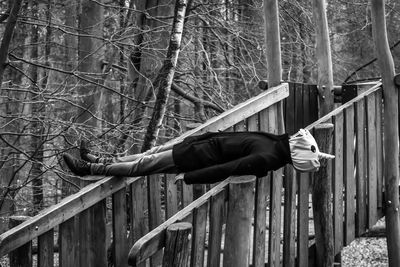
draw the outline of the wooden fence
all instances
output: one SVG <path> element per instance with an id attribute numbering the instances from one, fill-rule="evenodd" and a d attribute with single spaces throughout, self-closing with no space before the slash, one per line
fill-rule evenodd
<path id="1" fill-rule="evenodd" d="M 189 205 L 193 200 L 193 188 L 184 184 L 179 185 L 173 184 L 174 176 L 168 175 L 156 175 L 149 177 L 133 177 L 129 178 L 115 177 L 108 177 L 87 186 L 77 193 L 64 199 L 59 203 L 43 211 L 19 225 L 0 235 L 0 257 L 12 253 L 18 253 L 19 248 L 29 246 L 33 243 L 37 243 L 37 257 L 39 266 L 54 266 L 54 255 L 58 255 L 59 266 L 107 266 L 107 261 L 111 261 L 116 266 L 127 266 L 127 261 L 129 248 L 140 238 L 153 229 L 160 225 L 165 220 L 172 217 L 179 210 Z M 261 130 L 272 132 L 283 132 L 283 123 L 282 100 L 289 96 L 288 84 L 283 84 L 266 91 L 255 97 L 212 119 L 195 129 L 188 132 L 171 142 L 178 142 L 191 135 L 198 134 L 208 131 Z M 153 251 L 152 264 L 157 265 L 160 261 L 162 255 Z M 204 209 L 195 211 L 197 216 L 208 213 Z M 161 202 L 161 190 L 164 190 L 165 202 Z M 58 244 L 57 254 L 53 253 L 56 249 L 54 244 Z M 161 188 L 161 182 L 166 186 Z M 269 186 L 265 182 L 262 186 Z"/>
<path id="2" fill-rule="evenodd" d="M 116 266 L 126 266 L 130 247 L 129 263 L 141 265 L 149 259 L 154 267 L 161 263 L 162 249 L 165 245 L 165 229 L 174 222 L 189 221 L 193 224 L 191 248 L 191 266 L 218 266 L 225 251 L 221 249 L 227 223 L 229 200 L 228 188 L 232 177 L 213 187 L 200 198 L 193 202 L 193 188 L 184 184 L 174 185 L 172 175 L 157 175 L 150 177 L 137 177 L 131 178 L 109 177 L 89 185 L 34 217 L 0 235 L 0 256 L 26 250 L 33 243 L 37 243 L 38 266 L 54 266 L 54 256 L 58 254 L 59 266 L 106 266 L 109 260 Z M 336 158 L 331 167 L 333 180 L 333 216 L 335 239 L 335 252 L 339 253 L 342 247 L 367 230 L 382 216 L 383 151 L 382 146 L 383 130 L 382 123 L 382 92 L 379 84 L 307 127 L 311 132 L 317 124 L 329 121 L 335 124 L 333 148 Z M 264 266 L 266 261 L 272 266 L 279 266 L 282 262 L 286 266 L 307 266 L 311 263 L 309 238 L 313 231 L 310 209 L 310 175 L 287 171 L 284 179 L 280 170 L 266 177 L 255 179 L 254 205 L 252 245 L 248 252 L 250 262 L 255 266 Z M 299 113 L 308 113 L 312 117 L 310 93 L 303 86 L 300 93 L 285 83 L 262 93 L 172 141 L 177 142 L 188 136 L 209 131 L 247 131 L 259 130 L 271 132 L 283 131 L 282 118 L 290 118 L 289 112 L 293 109 L 295 126 L 287 125 L 288 131 L 294 131 L 309 121 L 300 119 Z M 287 98 L 290 90 L 294 90 L 294 99 Z M 164 190 L 165 202 L 161 202 L 161 190 Z M 58 244 L 57 254 L 54 244 Z M 286 110 L 285 116 L 282 107 Z"/>
<path id="3" fill-rule="evenodd" d="M 382 215 L 383 150 L 382 145 L 383 130 L 382 125 L 382 97 L 381 84 L 377 84 L 362 94 L 307 127 L 311 132 L 316 125 L 331 121 L 334 125 L 333 153 L 337 156 L 328 169 L 333 181 L 333 209 L 334 243 L 335 253 L 340 253 L 341 249 L 376 223 Z M 310 239 L 313 233 L 312 215 L 310 207 L 310 187 L 312 175 L 308 173 L 298 173 L 294 170 L 285 172 L 289 175 L 283 179 L 281 172 L 273 172 L 269 177 L 257 178 L 253 197 L 254 201 L 252 245 L 247 251 L 249 262 L 253 266 L 281 266 L 312 266 L 314 262 Z M 230 182 L 236 177 L 232 177 L 218 185 L 136 242 L 129 253 L 129 263 L 133 266 L 138 266 L 163 249 L 165 241 L 165 232 L 168 226 L 181 221 L 190 221 L 193 225 L 190 266 L 219 266 L 226 252 L 223 242 L 231 239 L 224 231 L 234 222 L 225 220 L 229 216 L 225 208 L 233 205 L 227 193 Z M 256 124 L 253 116 L 246 119 L 247 130 L 264 129 L 264 122 L 271 127 L 273 121 L 269 116 L 275 112 L 269 109 L 268 113 L 259 113 L 256 117 L 260 118 Z"/>

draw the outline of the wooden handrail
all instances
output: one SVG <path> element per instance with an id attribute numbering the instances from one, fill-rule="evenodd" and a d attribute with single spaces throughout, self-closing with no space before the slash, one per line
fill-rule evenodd
<path id="1" fill-rule="evenodd" d="M 223 181 L 217 185 L 173 216 L 160 225 L 138 240 L 131 249 L 129 253 L 128 262 L 131 265 L 135 266 L 155 253 L 159 250 L 163 248 L 165 239 L 165 233 L 168 226 L 176 222 L 180 221 L 184 219 L 197 208 L 201 206 L 213 196 L 216 195 L 225 189 L 225 187 L 231 182 L 232 176 Z"/>
<path id="2" fill-rule="evenodd" d="M 24 244 L 46 232 L 65 221 L 80 213 L 82 211 L 97 203 L 101 200 L 111 195 L 115 192 L 134 182 L 140 178 L 107 177 L 103 179 L 87 186 L 77 193 L 65 198 L 59 203 L 42 211 L 42 212 L 21 224 L 0 235 L 0 255 L 4 255 Z"/>

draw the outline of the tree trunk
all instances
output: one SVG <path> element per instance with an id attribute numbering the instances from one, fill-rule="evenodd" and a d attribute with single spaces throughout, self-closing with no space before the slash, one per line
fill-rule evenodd
<path id="1" fill-rule="evenodd" d="M 1 141 L 0 147 L 0 178 L 1 176 L 0 185 L 0 212 L 1 216 L 7 216 L 13 211 L 13 202 L 10 196 L 9 187 L 14 179 L 15 177 L 13 158 L 10 147 Z M 8 114 L 9 110 L 9 106 L 5 102 L 7 98 L 4 90 L 2 83 L 5 70 L 7 66 L 9 45 L 12 39 L 16 23 L 22 0 L 16 0 L 14 1 L 9 1 L 10 6 L 13 2 L 14 4 L 10 9 L 11 11 L 6 24 L 1 43 L 0 50 L 0 92 L 2 97 L 0 97 L 0 114 Z M 8 226 L 7 221 L 0 217 L 0 233 L 4 232 Z M 0 124 L 4 125 L 9 122 L 10 119 L 1 118 Z"/>
<path id="2" fill-rule="evenodd" d="M 7 65 L 8 57 L 8 53 L 9 45 L 11 41 L 16 23 L 22 0 L 14 0 L 16 1 L 11 1 L 8 3 L 14 3 L 9 16 L 3 35 L 2 42 L 0 48 L 0 90 L 2 87 L 2 82 L 4 71 Z"/>
<path id="3" fill-rule="evenodd" d="M 143 12 L 137 16 L 136 22 L 140 32 L 135 34 L 137 36 L 134 41 L 136 47 L 130 56 L 129 73 L 130 88 L 134 97 L 138 101 L 130 106 L 134 111 L 131 121 L 133 126 L 137 128 L 143 128 L 146 122 L 146 112 L 147 104 L 152 98 L 155 93 L 155 89 L 157 89 L 157 85 L 150 82 L 155 80 L 157 76 L 156 73 L 160 73 L 160 61 L 165 58 L 165 54 L 168 44 L 168 31 L 164 29 L 165 23 L 169 23 L 169 20 L 165 21 L 161 21 L 158 19 L 151 19 L 155 17 L 162 17 L 167 18 L 173 16 L 173 11 L 170 0 L 148 0 L 144 1 L 137 1 L 136 8 Z M 130 153 L 137 153 L 140 147 L 135 143 L 131 149 Z M 143 137 L 135 132 L 138 130 L 132 129 L 134 137 L 140 140 Z"/>
<path id="4" fill-rule="evenodd" d="M 182 34 L 186 9 L 187 0 L 176 0 L 174 18 L 167 55 L 162 67 L 154 83 L 158 91 L 155 105 L 151 119 L 149 123 L 142 148 L 142 151 L 146 151 L 154 145 L 164 117 L 171 87 L 180 50 Z"/>
<path id="5" fill-rule="evenodd" d="M 399 207 L 399 193 L 398 189 L 399 181 L 399 149 L 398 144 L 399 140 L 398 119 L 398 93 L 394 84 L 394 76 L 395 72 L 393 59 L 389 48 L 386 25 L 385 12 L 385 0 L 371 0 L 372 22 L 375 44 L 376 52 L 383 82 L 383 89 L 385 103 L 384 116 L 384 125 L 385 137 L 384 141 L 385 151 L 385 179 L 386 211 L 386 231 L 389 262 L 389 266 L 400 266 L 400 230 Z"/>
<path id="6" fill-rule="evenodd" d="M 318 87 L 320 99 L 320 117 L 330 112 L 333 108 L 333 75 L 331 53 L 328 24 L 326 12 L 326 4 L 325 0 L 313 0 L 313 14 L 315 23 L 316 33 L 316 50 L 318 66 Z"/>
<path id="7" fill-rule="evenodd" d="M 41 168 L 43 161 L 43 143 L 44 127 L 43 122 L 44 106 L 43 101 L 38 83 L 39 81 L 38 68 L 32 65 L 30 68 L 31 87 L 30 89 L 31 93 L 32 109 L 31 115 L 32 119 L 32 124 L 31 128 L 32 134 L 31 142 L 32 154 L 32 167 L 30 175 L 32 180 L 33 214 L 34 215 L 43 208 L 43 189 L 42 172 Z M 31 1 L 31 14 L 33 18 L 38 19 L 39 9 L 38 0 Z M 31 48 L 30 58 L 35 61 L 39 59 L 39 47 L 34 44 Z M 31 42 L 35 44 L 39 43 L 39 33 L 37 27 L 32 27 L 31 38 Z"/>
<path id="8" fill-rule="evenodd" d="M 78 56 L 78 69 L 81 73 L 81 75 L 95 82 L 98 82 L 98 78 L 88 74 L 90 73 L 94 73 L 98 75 L 101 73 L 101 68 L 100 59 L 101 55 L 99 50 L 102 44 L 100 40 L 90 36 L 97 36 L 102 37 L 103 8 L 101 5 L 102 1 L 94 1 L 86 0 L 81 2 L 81 10 L 79 19 L 80 29 L 80 34 L 78 38 L 79 47 Z M 96 85 L 83 82 L 78 88 L 80 97 L 80 103 L 81 107 L 78 111 L 78 115 L 77 122 L 86 125 L 95 126 L 99 123 L 94 116 L 95 116 L 98 110 L 97 101 L 99 98 L 99 89 Z"/>

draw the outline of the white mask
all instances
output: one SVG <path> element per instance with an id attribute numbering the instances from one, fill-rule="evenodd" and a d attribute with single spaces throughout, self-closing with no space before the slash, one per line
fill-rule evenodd
<path id="1" fill-rule="evenodd" d="M 320 164 L 319 159 L 325 158 L 328 159 L 333 159 L 335 156 L 321 152 L 320 152 L 317 144 L 314 138 L 309 131 L 301 128 L 298 132 L 289 139 L 289 144 L 291 153 L 292 163 L 295 169 L 302 172 L 314 172 L 319 170 Z"/>

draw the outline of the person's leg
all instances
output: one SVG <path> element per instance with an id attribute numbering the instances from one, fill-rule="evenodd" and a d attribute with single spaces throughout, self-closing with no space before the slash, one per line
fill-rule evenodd
<path id="1" fill-rule="evenodd" d="M 130 155 L 121 157 L 98 157 L 90 153 L 89 149 L 87 147 L 86 143 L 83 141 L 81 141 L 80 148 L 80 154 L 82 159 L 92 163 L 100 163 L 107 164 L 112 163 L 131 162 L 135 161 L 140 158 L 144 156 L 158 153 L 172 149 L 173 145 L 165 145 L 154 147 L 151 149 L 143 153 Z"/>
<path id="2" fill-rule="evenodd" d="M 74 173 L 81 176 L 90 174 L 95 175 L 128 176 L 138 176 L 159 173 L 177 173 L 177 169 L 174 163 L 171 150 L 144 156 L 132 162 L 126 162 L 106 164 L 98 163 L 89 163 L 74 158 L 68 154 L 64 154 L 64 158 L 67 165 Z"/>
<path id="3" fill-rule="evenodd" d="M 130 162 L 124 162 L 116 163 L 105 165 L 104 172 L 100 169 L 96 168 L 96 165 L 93 166 L 91 170 L 93 174 L 104 174 L 108 175 L 123 176 L 128 176 L 132 177 L 159 173 L 176 173 L 176 168 L 173 159 L 172 154 L 172 150 L 166 151 L 154 154 L 146 155 L 134 161 Z"/>

